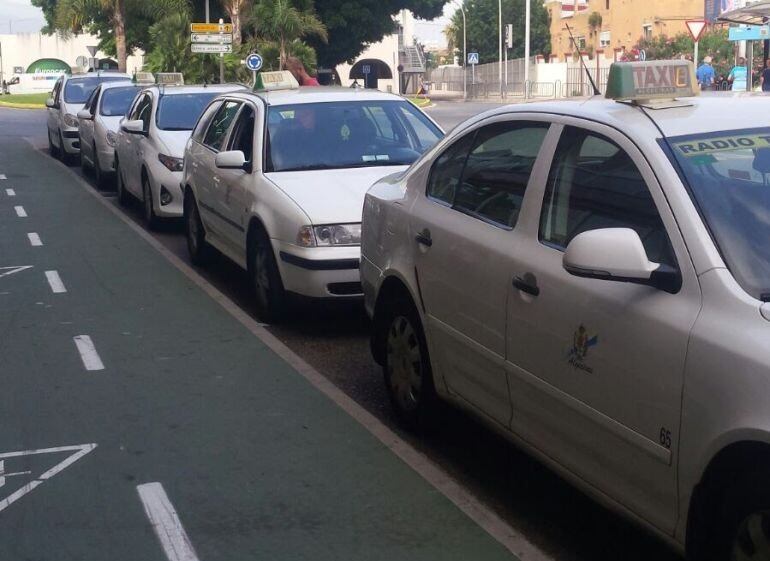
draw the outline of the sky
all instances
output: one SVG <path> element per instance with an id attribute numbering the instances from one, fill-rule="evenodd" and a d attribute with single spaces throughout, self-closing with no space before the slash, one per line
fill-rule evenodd
<path id="1" fill-rule="evenodd" d="M 42 12 L 39 8 L 32 6 L 30 0 L 0 0 L 0 34 L 22 32 L 38 32 L 45 22 Z M 442 32 L 455 9 L 451 4 L 447 4 L 444 9 L 444 15 L 432 21 L 418 20 L 415 25 L 415 33 L 420 41 L 428 46 L 434 46 L 445 47 L 446 43 Z"/>

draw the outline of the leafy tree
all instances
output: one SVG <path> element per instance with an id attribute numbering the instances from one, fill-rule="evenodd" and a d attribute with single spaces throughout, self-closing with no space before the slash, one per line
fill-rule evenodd
<path id="1" fill-rule="evenodd" d="M 190 8 L 187 0 L 59 0 L 56 4 L 54 24 L 55 29 L 64 33 L 79 33 L 83 31 L 101 31 L 100 38 L 105 37 L 104 31 L 105 23 L 109 25 L 118 62 L 119 70 L 125 72 L 129 46 L 127 39 L 127 24 L 135 15 L 137 19 L 146 18 L 157 21 L 167 14 L 185 12 Z"/>
<path id="2" fill-rule="evenodd" d="M 233 26 L 233 45 L 234 49 L 239 47 L 242 41 L 241 20 L 241 15 L 248 10 L 249 0 L 220 0 L 221 4 L 228 15 L 229 19 Z"/>
<path id="3" fill-rule="evenodd" d="M 687 57 L 691 58 L 694 52 L 694 46 L 691 36 L 687 33 L 680 33 L 672 37 L 661 35 L 648 39 L 641 38 L 634 47 L 635 51 L 645 50 L 647 59 L 654 60 L 676 59 L 682 57 Z M 712 28 L 703 33 L 699 42 L 699 56 L 702 60 L 706 56 L 712 56 L 713 63 L 716 73 L 726 75 L 732 67 L 734 62 L 734 45 L 727 40 L 728 33 L 726 29 Z"/>
<path id="4" fill-rule="evenodd" d="M 269 41 L 273 41 L 278 44 L 280 66 L 283 67 L 289 54 L 289 44 L 308 36 L 314 36 L 323 41 L 328 39 L 326 28 L 313 11 L 311 7 L 297 7 L 289 0 L 261 0 L 254 7 L 251 20 L 258 37 Z"/>
<path id="5" fill-rule="evenodd" d="M 498 22 L 498 0 L 466 0 L 465 5 L 467 17 L 467 43 L 469 52 L 479 52 L 480 63 L 497 62 L 499 54 L 498 39 L 499 35 Z M 513 48 L 509 54 L 513 58 L 524 57 L 525 0 L 506 0 L 502 6 L 502 24 L 513 23 Z M 550 54 L 550 29 L 548 13 L 541 2 L 531 2 L 531 53 Z M 455 32 L 454 45 L 461 47 L 463 43 L 463 25 L 462 14 L 458 8 L 451 19 L 451 25 Z"/>
<path id="6" fill-rule="evenodd" d="M 305 8 L 314 4 L 318 16 L 326 27 L 328 34 L 328 43 L 311 36 L 309 43 L 316 49 L 319 64 L 330 69 L 343 62 L 351 61 L 361 54 L 368 44 L 379 42 L 383 37 L 394 32 L 396 28 L 392 17 L 402 9 L 410 9 L 418 18 L 433 19 L 439 16 L 447 0 L 314 0 L 298 0 L 298 6 Z"/>

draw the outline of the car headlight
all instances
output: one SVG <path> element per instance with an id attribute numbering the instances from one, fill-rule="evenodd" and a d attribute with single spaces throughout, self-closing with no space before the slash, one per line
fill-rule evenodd
<path id="1" fill-rule="evenodd" d="M 112 131 L 108 131 L 106 135 L 106 141 L 109 146 L 114 147 L 115 147 L 117 139 L 117 134 Z"/>
<path id="2" fill-rule="evenodd" d="M 166 155 L 159 153 L 158 156 L 158 160 L 168 169 L 173 172 L 181 172 L 183 169 L 183 158 L 179 158 Z"/>
<path id="3" fill-rule="evenodd" d="M 77 118 L 77 117 L 71 114 L 65 113 L 63 118 L 65 125 L 69 127 L 73 127 L 77 128 L 79 125 Z"/>
<path id="4" fill-rule="evenodd" d="M 317 246 L 347 246 L 360 245 L 361 239 L 361 223 L 343 224 L 315 226 L 314 231 Z"/>

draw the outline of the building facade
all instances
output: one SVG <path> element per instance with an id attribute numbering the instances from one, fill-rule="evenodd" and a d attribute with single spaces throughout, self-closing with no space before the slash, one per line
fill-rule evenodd
<path id="1" fill-rule="evenodd" d="M 603 52 L 605 56 L 618 57 L 624 51 L 630 51 L 641 38 L 653 38 L 661 35 L 672 36 L 687 31 L 685 21 L 695 19 L 703 19 L 705 11 L 705 0 L 545 0 L 545 6 L 550 15 L 552 53 L 561 61 L 575 52 L 565 25 L 569 25 L 581 51 L 589 53 Z"/>

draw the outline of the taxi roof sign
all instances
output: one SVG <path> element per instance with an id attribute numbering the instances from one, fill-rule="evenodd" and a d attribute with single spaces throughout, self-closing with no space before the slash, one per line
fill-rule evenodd
<path id="1" fill-rule="evenodd" d="M 606 98 L 618 100 L 640 100 L 673 99 L 677 97 L 692 97 L 699 93 L 692 62 L 685 60 L 663 60 L 653 61 L 622 63 L 613 63 L 610 69 L 606 94 Z"/>
<path id="2" fill-rule="evenodd" d="M 257 75 L 256 82 L 254 86 L 254 90 L 259 91 L 264 91 L 287 90 L 299 88 L 299 84 L 290 71 L 262 72 Z"/>
<path id="3" fill-rule="evenodd" d="M 155 76 L 156 84 L 161 85 L 184 85 L 184 78 L 182 73 L 176 72 L 158 72 Z"/>

